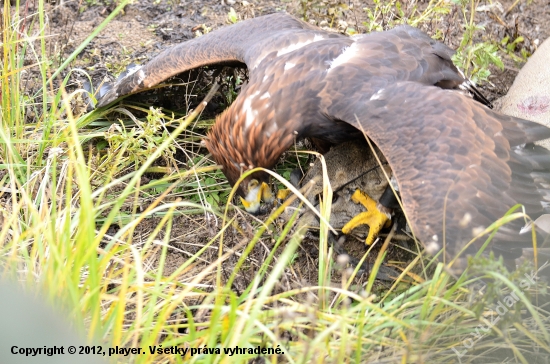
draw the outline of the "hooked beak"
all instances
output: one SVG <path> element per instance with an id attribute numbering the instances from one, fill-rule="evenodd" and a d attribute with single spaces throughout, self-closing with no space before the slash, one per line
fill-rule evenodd
<path id="1" fill-rule="evenodd" d="M 260 184 L 256 182 L 255 185 L 252 180 L 251 185 L 254 185 L 249 190 L 245 198 L 240 197 L 241 201 L 247 212 L 254 214 L 258 213 L 260 207 L 260 203 L 262 200 L 267 203 L 271 203 L 275 200 L 272 192 L 267 183 L 263 182 Z"/>

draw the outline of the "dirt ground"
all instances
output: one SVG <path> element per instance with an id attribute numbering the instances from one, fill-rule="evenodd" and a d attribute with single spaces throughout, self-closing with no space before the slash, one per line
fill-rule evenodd
<path id="1" fill-rule="evenodd" d="M 78 57 L 73 66 L 88 71 L 96 83 L 106 78 L 111 80 L 130 63 L 143 63 L 167 47 L 192 38 L 198 33 L 228 25 L 227 15 L 232 6 L 241 19 L 282 11 L 306 18 L 310 22 L 322 27 L 329 27 L 332 23 L 334 31 L 344 31 L 350 27 L 361 33 L 366 31 L 363 22 L 367 21 L 367 13 L 362 9 L 372 5 L 372 1 L 340 1 L 347 7 L 338 6 L 339 2 L 330 0 L 309 2 L 296 0 L 279 1 L 191 0 L 169 1 L 137 0 L 125 8 L 124 14 L 115 18 L 101 34 L 91 41 Z M 528 3 L 523 0 L 505 16 L 502 12 L 512 5 L 512 0 L 500 2 L 482 1 L 479 5 L 488 10 L 476 12 L 477 23 L 485 27 L 485 31 L 477 33 L 477 40 L 500 40 L 508 35 L 514 39 L 521 34 L 525 40 L 514 53 L 520 55 L 520 47 L 529 52 L 534 52 L 538 44 L 550 36 L 550 0 L 534 0 Z M 49 44 L 51 55 L 67 57 L 115 8 L 109 0 L 91 0 L 69 1 L 65 0 L 58 4 L 50 4 L 49 23 L 52 38 Z M 219 221 L 201 215 L 189 216 L 176 217 L 171 238 L 172 249 L 165 264 L 165 274 L 171 273 L 212 238 Z M 317 281 L 318 253 L 317 241 L 313 232 L 302 244 L 296 261 L 281 280 L 281 289 L 287 289 Z M 493 67 L 490 82 L 480 86 L 490 100 L 495 100 L 505 94 L 522 65 L 505 56 L 505 69 L 501 71 Z M 422 28 L 432 35 L 438 30 L 444 34 L 444 42 L 453 48 L 458 47 L 462 34 L 462 15 L 456 7 L 438 23 L 425 23 Z M 274 242 L 274 236 L 266 234 L 249 260 L 248 276 L 235 281 L 234 289 L 238 292 L 245 289 L 262 260 L 266 258 Z M 135 242 L 147 236 L 158 223 L 158 219 L 150 219 L 141 223 L 135 233 Z M 395 261 L 406 258 L 400 243 L 389 246 L 389 256 Z M 241 241 L 242 236 L 230 228 L 226 234 L 226 244 L 229 248 Z M 34 0 L 28 0 L 21 10 L 31 13 L 37 8 Z M 237 213 L 240 224 L 249 227 L 251 218 L 241 213 Z M 215 260 L 218 254 L 217 247 L 213 247 L 202 258 Z M 228 276 L 239 257 L 236 256 L 225 263 Z M 80 87 L 81 78 L 74 75 L 70 87 Z M 366 248 L 357 240 L 351 239 L 361 254 Z M 419 8 L 426 6 L 425 0 L 419 0 Z M 32 77 L 29 76 L 28 90 L 32 89 Z M 368 276 L 358 277 L 358 286 Z M 149 264 L 157 264 L 154 254 Z M 335 15 L 329 13 L 329 9 L 336 9 Z"/>

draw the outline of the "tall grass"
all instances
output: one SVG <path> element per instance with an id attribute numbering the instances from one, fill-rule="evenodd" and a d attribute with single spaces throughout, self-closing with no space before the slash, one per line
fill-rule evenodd
<path id="1" fill-rule="evenodd" d="M 218 208 L 208 203 L 209 188 L 203 181 L 220 176 L 216 166 L 203 155 L 194 155 L 188 169 L 151 181 L 143 177 L 149 167 L 176 143 L 189 153 L 197 138 L 188 131 L 199 110 L 182 119 L 151 110 L 149 121 L 175 127 L 137 168 L 121 174 L 121 166 L 127 166 L 128 146 L 122 143 L 108 153 L 100 153 L 90 139 L 107 136 L 104 120 L 112 120 L 111 110 L 73 115 L 72 105 L 81 91 L 69 93 L 64 88 L 71 73 L 64 79 L 59 78 L 76 54 L 53 70 L 45 43 L 48 35 L 44 1 L 40 0 L 37 14 L 24 14 L 24 9 L 4 4 L 2 19 L 1 108 L 0 149 L 0 269 L 4 277 L 17 280 L 29 290 L 41 290 L 51 304 L 69 309 L 72 321 L 85 332 L 89 341 L 98 340 L 106 347 L 142 347 L 144 354 L 110 358 L 118 362 L 246 362 L 260 356 L 254 352 L 224 353 L 224 348 L 279 348 L 280 355 L 267 355 L 269 362 L 402 363 L 467 362 L 480 357 L 495 358 L 494 351 L 504 348 L 520 362 L 529 363 L 528 351 L 550 352 L 546 313 L 528 299 L 537 295 L 538 285 L 520 286 L 526 272 L 502 273 L 496 263 L 486 261 L 488 288 L 480 289 L 481 278 L 451 278 L 437 262 L 429 275 L 420 268 L 421 256 L 410 264 L 391 286 L 376 290 L 374 270 L 366 286 L 356 286 L 353 270 L 335 265 L 328 240 L 331 193 L 330 184 L 326 181 L 322 204 L 317 283 L 302 282 L 294 262 L 306 229 L 295 227 L 296 214 L 278 229 L 273 222 L 282 209 L 252 230 L 245 229 L 248 223 L 229 205 Z M 165 264 L 178 249 L 174 235 L 180 217 L 194 219 L 199 216 L 205 230 L 209 221 L 216 221 L 209 240 L 194 251 L 181 250 L 182 263 L 168 273 Z M 24 72 L 35 71 L 42 84 L 37 93 L 27 94 L 21 82 Z M 518 293 L 518 303 L 501 317 L 494 306 L 514 291 Z M 269 252 L 261 262 L 251 252 L 260 245 L 269 246 Z M 184 354 L 173 354 L 157 349 L 168 348 L 195 349 Z M 146 233 L 135 233 L 147 220 L 156 222 Z M 218 349 L 221 354 L 207 354 L 203 348 Z M 131 115 L 132 109 L 120 107 L 118 111 Z M 491 325 L 491 317 L 500 317 L 498 324 Z M 110 19 L 127 3 L 122 2 Z"/>

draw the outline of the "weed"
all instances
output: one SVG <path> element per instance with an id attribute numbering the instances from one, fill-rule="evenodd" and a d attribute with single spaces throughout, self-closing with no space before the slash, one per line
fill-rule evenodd
<path id="1" fill-rule="evenodd" d="M 524 41 L 524 39 L 521 35 L 512 40 L 509 36 L 505 36 L 501 41 L 499 47 L 500 50 L 505 53 L 517 63 L 522 63 L 526 62 L 531 53 L 521 46 Z M 518 48 L 520 49 L 520 56 L 515 55 Z"/>
<path id="2" fill-rule="evenodd" d="M 405 7 L 400 1 L 394 0 L 387 1 L 377 0 L 373 0 L 374 4 L 374 8 L 364 8 L 369 19 L 364 24 L 368 32 L 375 31 L 380 31 L 389 29 L 401 24 L 406 24 L 417 27 L 428 22 L 438 23 L 442 16 L 450 13 L 450 8 L 447 2 L 443 1 L 435 1 L 431 0 L 427 5 L 423 11 L 419 11 L 417 2 L 408 3 Z"/>
<path id="3" fill-rule="evenodd" d="M 234 8 L 232 7 L 231 6 L 229 13 L 228 11 L 227 18 L 229 23 L 234 24 L 238 22 L 239 21 L 239 17 Z"/>
<path id="4" fill-rule="evenodd" d="M 228 106 L 232 104 L 238 95 L 238 91 L 237 88 L 241 86 L 243 83 L 243 79 L 242 81 L 241 77 L 237 74 L 234 75 L 226 76 L 225 81 L 224 83 L 228 85 L 228 91 L 224 93 L 226 104 Z"/>
<path id="5" fill-rule="evenodd" d="M 151 108 L 144 123 L 135 117 L 136 126 L 127 131 L 123 124 L 114 123 L 104 135 L 109 144 L 108 153 L 107 158 L 111 159 L 122 150 L 124 155 L 122 159 L 119 167 L 122 172 L 127 166 L 132 165 L 137 169 L 156 151 L 169 134 L 165 126 L 164 114 L 159 109 Z M 163 158 L 169 159 L 174 157 L 175 151 L 175 146 L 171 144 L 163 153 Z"/>
<path id="6" fill-rule="evenodd" d="M 499 48 L 491 42 L 474 42 L 476 33 L 484 30 L 484 27 L 475 23 L 475 14 L 478 2 L 474 0 L 453 0 L 453 2 L 459 6 L 462 11 L 464 31 L 459 48 L 453 57 L 453 61 L 459 68 L 463 70 L 464 74 L 475 83 L 487 81 L 491 73 L 489 69 L 490 65 L 494 65 L 501 69 L 505 68 L 497 52 Z"/>

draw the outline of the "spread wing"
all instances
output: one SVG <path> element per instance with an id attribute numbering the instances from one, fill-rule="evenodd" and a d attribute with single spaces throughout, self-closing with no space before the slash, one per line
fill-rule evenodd
<path id="1" fill-rule="evenodd" d="M 326 112 L 332 119 L 345 121 L 362 130 L 374 141 L 386 157 L 398 182 L 404 208 L 414 233 L 432 255 L 443 249 L 446 262 L 456 256 L 468 242 L 501 217 L 517 203 L 523 204 L 532 219 L 549 210 L 550 184 L 544 182 L 550 179 L 550 152 L 542 148 L 523 144 L 550 137 L 550 129 L 532 122 L 498 114 L 459 93 L 413 82 L 399 82 L 381 90 L 373 96 L 369 89 L 364 92 L 357 90 L 353 93 L 343 91 L 338 95 L 332 94 Z M 493 240 L 493 248 L 512 257 L 520 254 L 518 249 L 531 243 L 531 234 L 518 235 L 524 221 L 520 219 L 501 227 Z M 465 252 L 474 254 L 485 241 L 486 237 L 475 241 Z"/>
<path id="2" fill-rule="evenodd" d="M 325 32 L 291 16 L 283 13 L 277 13 L 269 15 L 251 19 L 226 27 L 221 28 L 212 32 L 169 48 L 162 52 L 142 67 L 136 68 L 130 73 L 116 81 L 111 87 L 100 99 L 97 106 L 102 107 L 125 95 L 138 92 L 156 85 L 165 80 L 182 72 L 203 66 L 227 63 L 231 64 L 240 63 L 245 64 L 249 69 L 253 69 L 266 58 L 276 57 L 283 53 L 291 51 L 297 47 L 323 39 L 345 37 L 338 34 Z"/>

